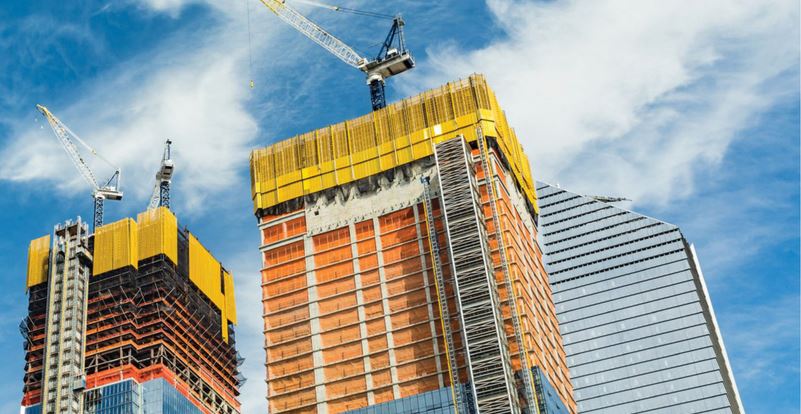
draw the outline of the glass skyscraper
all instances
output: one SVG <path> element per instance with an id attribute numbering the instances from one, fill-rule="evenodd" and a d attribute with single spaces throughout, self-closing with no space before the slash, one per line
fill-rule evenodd
<path id="1" fill-rule="evenodd" d="M 539 237 L 552 290 L 576 400 L 581 414 L 630 413 L 744 413 L 695 251 L 676 226 L 620 208 L 594 197 L 583 196 L 538 182 L 537 191 L 541 209 Z"/>
<path id="2" fill-rule="evenodd" d="M 86 414 L 202 414 L 202 411 L 177 389 L 163 378 L 157 378 L 140 384 L 131 379 L 125 380 L 88 390 L 84 394 L 84 409 Z M 41 414 L 41 404 L 24 408 L 23 414 Z"/>

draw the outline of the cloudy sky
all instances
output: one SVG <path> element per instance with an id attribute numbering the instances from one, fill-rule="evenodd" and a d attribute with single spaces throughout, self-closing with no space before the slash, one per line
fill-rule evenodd
<path id="1" fill-rule="evenodd" d="M 390 2 L 344 1 L 337 4 L 384 13 L 404 13 L 408 44 L 417 58 L 418 69 L 389 82 L 391 101 L 478 72 L 486 74 L 530 156 L 535 177 L 584 194 L 620 195 L 633 199 L 626 207 L 680 225 L 686 237 L 696 244 L 746 409 L 753 413 L 798 413 L 799 377 L 799 5 L 794 0 L 617 1 L 411 0 Z M 250 150 L 298 133 L 363 114 L 370 108 L 363 76 L 287 27 L 256 0 L 157 0 L 89 1 L 6 1 L 0 11 L 0 220 L 4 232 L 0 242 L 0 362 L 0 412 L 16 412 L 21 397 L 23 366 L 22 339 L 16 329 L 25 312 L 24 267 L 28 240 L 50 232 L 54 224 L 77 215 L 91 217 L 90 193 L 34 106 L 43 103 L 102 154 L 122 168 L 125 201 L 107 205 L 108 222 L 145 209 L 164 139 L 173 139 L 176 164 L 173 198 L 177 215 L 235 273 L 240 319 L 237 336 L 248 381 L 243 390 L 243 413 L 264 412 L 263 358 L 260 313 L 258 236 L 249 193 L 248 158 Z M 296 5 L 358 50 L 372 53 L 390 25 L 386 21 Z M 99 176 L 111 174 L 101 163 L 95 163 Z"/>

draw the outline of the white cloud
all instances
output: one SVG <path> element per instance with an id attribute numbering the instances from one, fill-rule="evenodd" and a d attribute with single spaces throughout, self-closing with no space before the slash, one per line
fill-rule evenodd
<path id="1" fill-rule="evenodd" d="M 152 188 L 164 140 L 172 139 L 176 171 L 174 191 L 180 193 L 174 200 L 183 217 L 204 215 L 210 211 L 229 213 L 231 188 L 242 189 L 247 187 L 246 173 L 250 148 L 254 147 L 259 127 L 251 105 L 263 99 L 264 89 L 249 90 L 248 43 L 243 2 L 236 2 L 218 14 L 212 24 L 188 31 L 182 30 L 158 44 L 156 49 L 120 63 L 97 76 L 86 79 L 71 101 L 55 91 L 56 103 L 41 102 L 74 131 L 123 170 L 122 188 L 126 199 L 111 211 L 141 212 Z M 13 133 L 0 151 L 0 179 L 31 184 L 44 191 L 56 190 L 60 196 L 81 197 L 90 190 L 77 173 L 47 124 L 32 107 L 30 116 L 14 125 Z M 225 261 L 234 265 L 240 318 L 237 340 L 246 362 L 242 368 L 249 381 L 242 389 L 243 412 L 265 412 L 263 335 L 260 320 L 258 253 L 253 250 Z M 254 20 L 252 40 L 254 55 L 259 57 L 280 26 Z M 164 13 L 177 18 L 185 6 L 199 1 L 155 1 L 135 3 L 146 13 Z M 99 179 L 109 176 L 111 169 L 88 157 Z M 251 10 L 256 20 L 265 17 L 264 11 Z M 302 44 L 290 53 L 304 53 Z M 271 75 L 269 66 L 264 76 Z"/>
<path id="2" fill-rule="evenodd" d="M 797 7 L 789 2 L 701 2 L 603 1 L 543 3 L 490 0 L 489 5 L 507 36 L 480 50 L 467 51 L 435 46 L 413 74 L 397 80 L 412 86 L 435 86 L 473 72 L 485 72 L 532 158 L 535 175 L 585 192 L 623 194 L 633 198 L 660 201 L 692 189 L 692 164 L 715 162 L 723 155 L 734 134 L 775 98 L 762 89 L 764 82 L 797 62 L 797 45 L 786 41 L 788 28 L 798 21 Z M 263 49 L 284 26 L 255 1 L 251 1 L 257 99 L 250 98 L 244 3 L 201 0 L 142 0 L 136 3 L 148 11 L 177 17 L 190 4 L 208 4 L 220 13 L 214 27 L 167 40 L 156 51 L 123 63 L 89 82 L 72 104 L 50 108 L 101 153 L 123 166 L 125 196 L 143 201 L 149 194 L 164 138 L 173 138 L 181 205 L 197 210 L 236 181 L 241 188 L 248 154 L 259 128 L 255 117 L 271 111 L 282 113 L 269 123 L 310 116 L 290 107 L 324 82 L 320 76 L 331 76 L 324 59 L 304 57 L 305 50 L 317 47 L 289 32 L 292 47 L 271 47 L 268 62 Z M 247 361 L 243 370 L 249 381 L 242 390 L 243 413 L 265 412 L 264 357 L 257 253 L 253 249 L 224 262 L 234 264 L 240 319 L 236 340 Z M 86 189 L 49 130 L 33 124 L 17 125 L 15 138 L 1 152 L 0 179 L 28 182 L 45 181 L 70 192 Z M 274 79 L 297 80 L 290 88 Z"/>
<path id="3" fill-rule="evenodd" d="M 123 169 L 123 190 L 135 201 L 145 199 L 150 193 L 164 140 L 169 137 L 174 143 L 174 156 L 177 167 L 176 179 L 181 181 L 182 205 L 191 210 L 197 208 L 211 195 L 239 178 L 258 128 L 247 107 L 250 92 L 247 86 L 247 46 L 224 26 L 210 31 L 187 47 L 187 42 L 174 39 L 165 41 L 165 46 L 159 50 L 123 63 L 117 68 L 88 83 L 75 100 L 64 107 L 49 107 L 54 114 L 108 159 Z M 40 118 L 37 123 L 19 124 L 16 136 L 3 150 L 2 157 L 5 161 L 0 168 L 0 178 L 15 181 L 47 180 L 70 192 L 88 191 L 45 122 Z M 110 169 L 93 161 L 99 179 L 110 174 Z"/>
<path id="4" fill-rule="evenodd" d="M 539 178 L 568 185 L 577 191 L 623 194 L 640 202 L 662 204 L 672 197 L 690 195 L 694 170 L 719 162 L 734 137 L 777 98 L 773 91 L 765 91 L 766 82 L 797 66 L 798 58 L 798 5 L 792 1 L 614 1 L 529 2 L 510 0 L 489 0 L 489 6 L 506 36 L 478 50 L 462 50 L 446 45 L 428 49 L 429 67 L 404 80 L 409 89 L 435 85 L 475 72 L 485 72 L 532 160 L 534 174 Z"/>

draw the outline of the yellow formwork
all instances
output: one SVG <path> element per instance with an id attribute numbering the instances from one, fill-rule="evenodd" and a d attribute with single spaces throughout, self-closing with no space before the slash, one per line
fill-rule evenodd
<path id="1" fill-rule="evenodd" d="M 268 208 L 284 202 L 386 171 L 433 154 L 433 145 L 461 134 L 470 142 L 476 139 L 475 127 L 481 126 L 485 136 L 494 137 L 508 162 L 516 180 L 536 211 L 537 203 L 529 162 L 513 130 L 509 127 L 505 116 L 483 75 L 473 75 L 466 79 L 460 80 L 406 99 L 364 116 L 293 137 L 270 146 L 253 151 L 251 155 L 251 184 L 255 211 Z"/>
<path id="2" fill-rule="evenodd" d="M 119 221 L 101 226 L 95 230 L 93 260 L 93 275 L 99 275 L 106 272 L 128 266 L 138 267 L 139 256 L 138 251 L 139 246 L 138 239 L 138 234 L 136 222 L 132 218 L 127 218 Z"/>
<path id="3" fill-rule="evenodd" d="M 224 290 L 225 298 L 225 309 L 228 320 L 233 323 L 237 325 L 237 316 L 235 300 L 234 280 L 231 274 L 223 271 L 225 291 Z"/>
<path id="4" fill-rule="evenodd" d="M 224 341 L 227 343 L 229 339 L 228 320 L 227 316 L 226 315 L 226 309 L 224 308 L 222 309 L 221 310 L 221 335 Z"/>
<path id="5" fill-rule="evenodd" d="M 140 213 L 137 217 L 139 238 L 139 259 L 146 259 L 160 254 L 164 254 L 174 263 L 178 263 L 178 226 L 177 219 L 173 213 L 165 207 L 160 207 Z"/>
<path id="6" fill-rule="evenodd" d="M 228 321 L 237 325 L 237 317 L 235 303 L 233 278 L 198 240 L 194 235 L 189 234 L 189 280 L 196 285 L 203 294 L 207 296 L 210 300 L 221 312 L 221 325 L 223 339 L 227 342 L 229 337 L 228 330 Z"/>
<path id="7" fill-rule="evenodd" d="M 96 228 L 94 239 L 94 252 L 93 275 L 98 275 L 128 266 L 138 267 L 139 260 L 148 258 L 164 253 L 173 263 L 178 264 L 178 222 L 174 214 L 164 206 L 138 214 L 137 218 L 138 222 L 128 218 Z M 211 301 L 222 312 L 222 336 L 228 341 L 228 321 L 237 325 L 237 316 L 234 292 L 234 281 L 232 275 L 223 269 L 221 265 L 193 235 L 189 233 L 189 267 L 190 279 Z M 46 282 L 48 278 L 48 267 L 51 239 L 50 234 L 31 241 L 29 246 L 26 284 L 27 288 Z"/>
<path id="8" fill-rule="evenodd" d="M 47 282 L 48 278 L 48 268 L 51 239 L 50 235 L 46 235 L 31 241 L 29 245 L 28 256 L 26 286 L 27 288 Z"/>
<path id="9" fill-rule="evenodd" d="M 211 301 L 216 307 L 222 310 L 225 308 L 225 299 L 222 292 L 221 277 L 222 277 L 220 264 L 197 239 L 194 235 L 189 234 L 189 278 Z"/>

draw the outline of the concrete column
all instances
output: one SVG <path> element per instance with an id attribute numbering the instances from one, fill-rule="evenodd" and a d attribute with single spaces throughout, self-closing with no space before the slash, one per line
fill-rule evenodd
<path id="1" fill-rule="evenodd" d="M 393 338 L 388 297 L 389 296 L 386 284 L 386 279 L 384 267 L 384 263 L 380 233 L 380 224 L 378 218 L 374 216 L 373 220 L 374 232 L 379 270 L 379 279 L 381 284 L 382 300 L 382 306 L 384 314 L 385 327 L 387 338 L 391 377 L 393 384 L 393 399 L 400 399 L 401 397 L 399 386 L 399 380 L 397 372 L 397 362 L 394 350 L 395 347 Z"/>
<path id="2" fill-rule="evenodd" d="M 325 381 L 323 351 L 319 315 L 319 308 L 315 274 L 314 269 L 314 248 L 312 236 L 306 235 L 304 238 L 304 249 L 306 265 L 306 273 L 307 279 L 311 337 L 312 345 L 312 354 L 314 366 L 315 388 L 317 403 L 317 412 L 320 414 L 328 414 L 328 409 L 326 399 Z"/>
<path id="3" fill-rule="evenodd" d="M 354 222 L 349 225 L 349 231 L 353 261 L 354 275 L 354 280 L 356 291 L 357 306 L 362 351 L 366 385 L 368 402 L 371 405 L 375 404 L 375 400 L 371 370 L 371 364 L 369 356 L 369 346 L 367 338 L 368 337 L 361 278 L 358 247 L 357 243 L 357 237 Z"/>
<path id="4" fill-rule="evenodd" d="M 424 281 L 426 289 L 425 292 L 427 304 L 429 322 L 435 353 L 438 352 L 439 341 L 436 336 L 436 320 L 439 316 L 439 310 L 434 308 L 433 304 L 436 300 L 431 297 L 429 286 L 434 286 L 433 275 L 426 270 L 432 263 L 426 260 L 424 252 L 427 245 L 427 235 L 423 234 L 421 223 L 421 218 L 418 211 L 417 205 L 413 204 L 413 208 L 418 245 L 423 272 Z M 435 361 L 438 373 L 438 380 L 440 389 L 446 385 L 442 374 L 443 368 L 443 364 L 439 354 L 435 354 Z"/>

